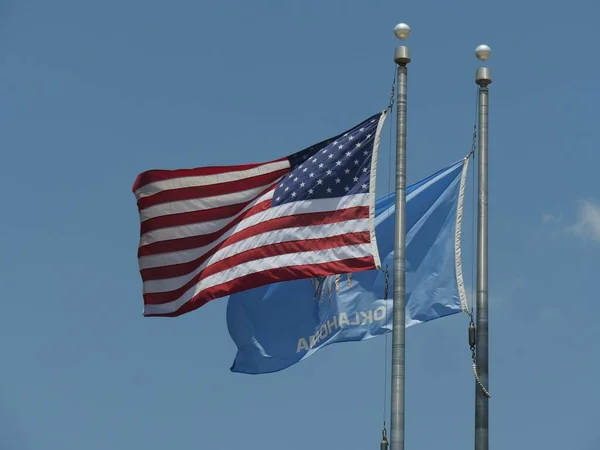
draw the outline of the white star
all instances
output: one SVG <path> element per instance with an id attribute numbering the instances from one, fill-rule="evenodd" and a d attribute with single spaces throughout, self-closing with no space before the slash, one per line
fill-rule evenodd
<path id="1" fill-rule="evenodd" d="M 350 173 L 350 169 L 345 169 L 344 173 L 345 171 L 345 174 L 349 174 Z"/>
<path id="2" fill-rule="evenodd" d="M 351 135 L 349 138 L 350 141 L 354 139 L 353 135 L 352 137 Z"/>
<path id="3" fill-rule="evenodd" d="M 358 177 L 354 177 L 353 180 L 355 183 L 359 181 L 359 178 Z"/>
<path id="4" fill-rule="evenodd" d="M 362 187 L 363 189 L 367 189 L 367 185 L 365 184 L 363 184 Z"/>
<path id="5" fill-rule="evenodd" d="M 297 176 L 294 180 L 294 182 L 297 182 L 298 178 Z"/>
<path id="6" fill-rule="evenodd" d="M 307 168 L 305 168 L 304 167 L 303 172 L 305 172 L 309 169 Z"/>
<path id="7" fill-rule="evenodd" d="M 365 130 L 364 126 L 363 128 L 360 129 L 361 132 L 364 132 Z"/>
<path id="8" fill-rule="evenodd" d="M 309 175 L 309 177 L 312 177 L 310 178 L 314 177 L 314 173 L 311 172 Z"/>
<path id="9" fill-rule="evenodd" d="M 281 198 L 282 197 L 277 197 L 276 200 L 276 202 L 279 202 Z"/>
<path id="10" fill-rule="evenodd" d="M 354 162 L 355 165 L 358 165 L 359 164 L 359 160 L 357 158 Z"/>
<path id="11" fill-rule="evenodd" d="M 322 153 L 325 153 L 323 154 L 327 153 L 327 149 L 325 148 L 326 149 L 322 150 Z"/>
<path id="12" fill-rule="evenodd" d="M 362 145 L 359 141 L 357 144 L 356 142 L 356 147 L 360 147 Z"/>
<path id="13" fill-rule="evenodd" d="M 305 185 L 305 184 L 303 181 L 300 185 L 300 187 L 304 187 Z"/>
<path id="14" fill-rule="evenodd" d="M 323 162 L 322 164 L 321 162 L 318 167 L 321 168 L 325 167 L 324 166 Z"/>
<path id="15" fill-rule="evenodd" d="M 351 156 L 351 152 L 349 150 L 347 153 L 346 151 L 346 156 Z"/>
<path id="16" fill-rule="evenodd" d="M 292 192 L 291 196 L 294 197 L 296 196 L 296 193 L 294 192 Z"/>
<path id="17" fill-rule="evenodd" d="M 278 186 L 280 187 L 284 187 L 284 184 L 283 183 Z"/>
<path id="18" fill-rule="evenodd" d="M 309 191 L 309 194 L 313 194 L 314 193 L 313 189 L 309 189 L 308 193 Z"/>
<path id="19" fill-rule="evenodd" d="M 335 180 L 336 184 L 338 184 L 342 181 L 341 180 L 340 178 L 336 178 Z"/>
<path id="20" fill-rule="evenodd" d="M 314 163 L 316 163 L 317 162 L 317 158 L 313 158 L 312 161 Z"/>
<path id="21" fill-rule="evenodd" d="M 289 176 L 289 178 L 292 178 L 294 175 L 292 172 Z"/>
<path id="22" fill-rule="evenodd" d="M 303 166 L 304 165 L 299 165 L 298 168 L 302 168 Z"/>
<path id="23" fill-rule="evenodd" d="M 334 155 L 333 154 L 329 154 L 329 156 L 328 156 L 330 159 L 334 157 Z"/>
<path id="24" fill-rule="evenodd" d="M 334 146 L 338 144 L 338 141 L 334 141 L 332 144 L 333 146 L 334 144 Z"/>
<path id="25" fill-rule="evenodd" d="M 336 164 L 338 166 L 339 166 L 343 163 L 341 161 L 337 161 Z"/>
<path id="26" fill-rule="evenodd" d="M 363 151 L 363 153 L 366 157 L 368 154 L 368 150 L 364 150 L 366 151 Z"/>
<path id="27" fill-rule="evenodd" d="M 317 179 L 317 184 L 321 185 L 323 182 L 323 181 L 319 179 L 318 181 Z"/>
<path id="28" fill-rule="evenodd" d="M 327 187 L 327 193 L 331 193 L 332 191 L 333 190 L 329 187 L 328 189 Z"/>
<path id="29" fill-rule="evenodd" d="M 371 138 L 372 134 L 368 134 L 367 137 L 367 139 Z"/>
<path id="30" fill-rule="evenodd" d="M 365 167 L 364 169 L 363 167 L 363 171 L 365 174 L 368 170 L 369 169 Z"/>
<path id="31" fill-rule="evenodd" d="M 374 123 L 375 121 L 375 119 L 372 119 L 370 123 Z"/>
<path id="32" fill-rule="evenodd" d="M 347 193 L 350 189 L 347 185 L 344 189 Z"/>
<path id="33" fill-rule="evenodd" d="M 286 193 L 289 189 L 287 186 L 284 191 L 286 191 Z"/>
<path id="34" fill-rule="evenodd" d="M 332 173 L 332 170 L 327 170 L 326 174 L 329 175 L 333 174 Z"/>
<path id="35" fill-rule="evenodd" d="M 343 147 L 343 145 L 339 145 L 338 148 L 338 149 L 342 149 Z"/>
<path id="36" fill-rule="evenodd" d="M 344 137 L 348 136 L 348 133 L 347 133 L 342 136 Z"/>

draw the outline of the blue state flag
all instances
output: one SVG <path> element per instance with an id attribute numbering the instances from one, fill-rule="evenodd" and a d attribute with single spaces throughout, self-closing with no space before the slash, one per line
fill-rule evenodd
<path id="1" fill-rule="evenodd" d="M 259 374 L 280 371 L 308 357 L 327 345 L 339 342 L 362 341 L 390 332 L 392 328 L 392 313 L 395 192 L 376 202 L 375 214 L 376 238 L 382 265 L 381 269 L 314 279 L 304 279 L 268 285 L 229 296 L 227 310 L 227 323 L 230 335 L 238 349 L 231 371 L 250 374 Z M 407 188 L 406 227 L 406 325 L 410 326 L 454 314 L 466 309 L 466 298 L 462 275 L 460 245 L 462 210 L 468 161 L 467 157 Z"/>

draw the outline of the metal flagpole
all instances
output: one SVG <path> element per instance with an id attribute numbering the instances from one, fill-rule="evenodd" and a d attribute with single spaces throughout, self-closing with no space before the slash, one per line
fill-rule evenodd
<path id="1" fill-rule="evenodd" d="M 405 420 L 404 416 L 405 398 L 405 235 L 406 231 L 405 227 L 406 155 L 407 89 L 407 65 L 410 61 L 409 49 L 405 46 L 399 46 L 395 49 L 394 60 L 397 65 L 397 111 L 396 162 L 395 235 L 393 278 L 394 285 L 393 294 L 392 364 L 391 391 L 391 411 L 390 436 L 391 450 L 404 450 L 404 432 Z M 409 36 L 411 31 L 408 25 L 401 23 L 394 28 L 394 33 L 398 39 L 403 40 Z"/>
<path id="2" fill-rule="evenodd" d="M 475 450 L 489 450 L 489 427 L 488 398 L 481 386 L 488 388 L 488 364 L 489 360 L 488 345 L 488 93 L 488 86 L 492 82 L 490 69 L 482 67 L 476 70 L 476 82 L 479 87 L 478 116 L 478 146 L 479 150 L 478 181 L 478 216 L 477 239 L 477 270 L 476 327 L 476 365 L 480 384 L 476 383 L 475 408 Z M 482 45 L 475 50 L 477 58 L 481 61 L 487 61 L 491 55 L 491 51 L 489 47 Z"/>

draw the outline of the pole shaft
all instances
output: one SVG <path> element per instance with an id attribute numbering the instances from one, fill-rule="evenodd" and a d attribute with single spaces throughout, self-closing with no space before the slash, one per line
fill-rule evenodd
<path id="1" fill-rule="evenodd" d="M 477 240 L 477 274 L 476 325 L 476 361 L 479 377 L 482 384 L 489 390 L 488 361 L 489 363 L 488 342 L 488 93 L 488 80 L 478 80 L 479 87 L 478 124 L 478 144 L 479 150 L 478 181 L 478 217 Z M 475 450 L 489 450 L 489 426 L 488 399 L 480 387 L 476 383 L 475 408 Z"/>
<path id="2" fill-rule="evenodd" d="M 392 363 L 391 396 L 390 450 L 404 450 L 405 402 L 405 239 L 406 231 L 405 227 L 406 191 L 406 135 L 407 113 L 407 68 L 406 63 L 398 63 L 397 74 L 398 83 L 397 96 L 397 122 L 396 155 L 395 242 L 393 277 L 394 284 L 393 293 Z"/>

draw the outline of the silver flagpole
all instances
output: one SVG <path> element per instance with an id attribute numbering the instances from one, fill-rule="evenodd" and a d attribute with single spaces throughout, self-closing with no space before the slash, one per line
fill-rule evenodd
<path id="1" fill-rule="evenodd" d="M 393 294 L 392 364 L 391 393 L 391 409 L 390 438 L 391 450 L 404 450 L 405 435 L 404 431 L 405 423 L 405 316 L 405 215 L 406 201 L 405 197 L 406 185 L 406 145 L 407 101 L 407 65 L 410 61 L 409 49 L 403 45 L 395 48 L 394 60 L 397 65 L 397 116 L 396 161 L 395 236 L 393 278 L 394 285 Z M 394 33 L 398 39 L 403 40 L 409 36 L 411 31 L 408 25 L 401 23 L 394 28 Z"/>
<path id="2" fill-rule="evenodd" d="M 488 86 L 492 82 L 490 69 L 482 67 L 476 70 L 476 82 L 479 86 L 478 119 L 478 146 L 479 150 L 478 179 L 478 217 L 477 240 L 477 270 L 476 327 L 476 365 L 480 384 L 476 383 L 475 408 L 475 450 L 489 450 L 489 427 L 488 398 L 482 387 L 489 389 L 488 364 L 489 360 L 488 345 L 488 93 Z M 477 58 L 481 61 L 487 61 L 491 55 L 491 51 L 489 47 L 482 45 L 475 50 Z"/>

